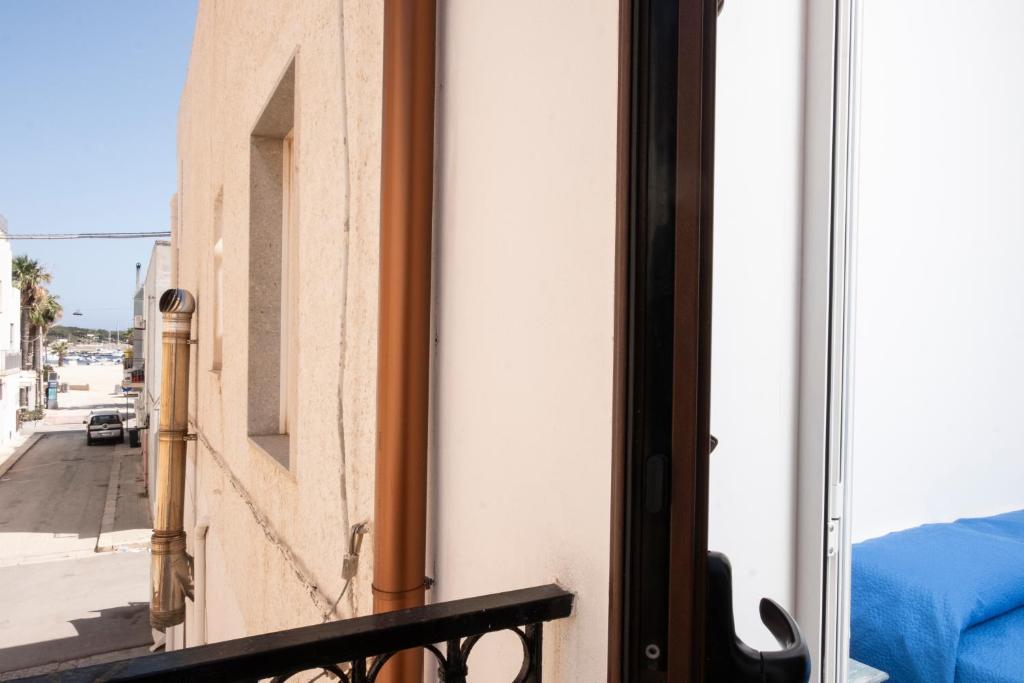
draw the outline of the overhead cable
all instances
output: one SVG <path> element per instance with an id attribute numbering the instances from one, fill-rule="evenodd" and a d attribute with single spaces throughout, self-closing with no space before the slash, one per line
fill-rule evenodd
<path id="1" fill-rule="evenodd" d="M 153 231 L 151 232 L 107 232 L 85 233 L 31 233 L 11 234 L 0 232 L 0 240 L 68 240 L 91 239 L 129 239 L 170 237 L 171 233 L 167 231 Z"/>

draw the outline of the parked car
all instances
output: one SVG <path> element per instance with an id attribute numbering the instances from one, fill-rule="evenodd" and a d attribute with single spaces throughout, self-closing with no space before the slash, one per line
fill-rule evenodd
<path id="1" fill-rule="evenodd" d="M 124 438 L 124 427 L 122 417 L 116 410 L 101 410 L 91 412 L 87 419 L 83 422 L 86 426 L 87 445 L 92 445 L 97 439 L 105 439 L 123 442 Z"/>

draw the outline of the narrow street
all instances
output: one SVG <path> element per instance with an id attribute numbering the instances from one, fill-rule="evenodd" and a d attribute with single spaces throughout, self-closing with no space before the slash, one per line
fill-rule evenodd
<path id="1" fill-rule="evenodd" d="M 86 444 L 83 422 L 90 409 L 125 407 L 117 395 L 94 391 L 70 391 L 59 396 L 66 408 L 50 411 L 16 456 L 17 460 L 0 478 L 0 603 L 5 607 L 0 615 L 0 681 L 30 673 L 45 673 L 88 662 L 101 661 L 147 651 L 153 639 L 148 622 L 149 540 L 151 526 L 148 499 L 145 494 L 141 450 L 121 443 Z M 112 377 L 121 369 L 111 365 Z"/>

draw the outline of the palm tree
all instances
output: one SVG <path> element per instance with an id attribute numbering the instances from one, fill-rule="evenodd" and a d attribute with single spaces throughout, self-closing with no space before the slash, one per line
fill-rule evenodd
<path id="1" fill-rule="evenodd" d="M 35 344 L 33 363 L 33 367 L 36 371 L 37 391 L 37 407 L 42 407 L 43 403 L 42 388 L 43 384 L 42 369 L 43 341 L 50 329 L 62 316 L 63 308 L 59 301 L 59 297 L 52 295 L 44 288 L 40 288 L 39 295 L 29 315 Z"/>
<path id="2" fill-rule="evenodd" d="M 37 261 L 25 255 L 18 255 L 12 261 L 12 280 L 15 286 L 20 289 L 21 317 L 21 337 L 22 369 L 28 369 L 33 367 L 33 349 L 30 320 L 30 316 L 37 303 L 44 295 L 46 291 L 43 285 L 50 282 L 53 277 Z"/>
<path id="3" fill-rule="evenodd" d="M 59 301 L 59 297 L 51 294 L 44 288 L 40 288 L 39 296 L 29 314 L 29 318 L 32 331 L 32 335 L 37 351 L 34 358 L 34 369 L 41 369 L 42 350 L 46 336 L 55 323 L 62 317 L 63 308 Z"/>
<path id="4" fill-rule="evenodd" d="M 62 339 L 56 342 L 51 345 L 51 350 L 58 354 L 58 367 L 62 367 L 69 345 L 67 340 Z"/>

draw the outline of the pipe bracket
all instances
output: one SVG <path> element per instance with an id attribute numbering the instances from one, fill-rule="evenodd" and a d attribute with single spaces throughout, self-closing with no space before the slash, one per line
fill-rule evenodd
<path id="1" fill-rule="evenodd" d="M 158 437 L 160 441 L 196 441 L 198 436 L 194 433 L 185 432 L 176 430 L 163 429 L 158 432 Z"/>

